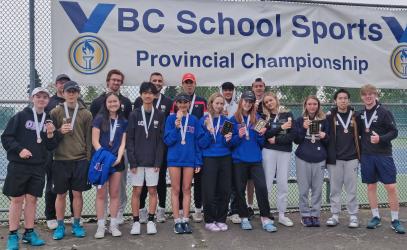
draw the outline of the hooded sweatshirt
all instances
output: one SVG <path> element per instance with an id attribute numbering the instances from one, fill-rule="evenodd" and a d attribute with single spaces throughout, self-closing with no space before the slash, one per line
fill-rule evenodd
<path id="1" fill-rule="evenodd" d="M 229 119 L 222 115 L 218 117 L 213 118 L 213 126 L 216 131 L 216 126 L 219 119 L 220 119 L 220 123 L 219 129 L 216 135 L 216 141 L 214 135 L 206 128 L 205 121 L 208 116 L 206 115 L 200 119 L 199 124 L 199 147 L 201 148 L 203 157 L 219 157 L 223 156 L 232 155 L 229 147 L 231 143 L 227 143 L 224 136 L 221 132 L 225 121 Z"/>
<path id="2" fill-rule="evenodd" d="M 11 118 L 8 123 L 1 137 L 2 144 L 7 153 L 7 159 L 10 161 L 30 165 L 38 165 L 45 164 L 48 155 L 48 151 L 56 148 L 57 144 L 56 136 L 50 139 L 46 136 L 45 125 L 41 130 L 40 134 L 42 141 L 41 143 L 37 143 L 37 138 L 33 113 L 31 108 L 26 107 Z M 32 157 L 25 159 L 20 158 L 19 154 L 24 148 L 28 150 L 32 153 Z M 42 114 L 37 114 L 38 122 L 41 122 Z M 45 113 L 46 117 L 45 119 L 49 119 L 49 115 Z"/>

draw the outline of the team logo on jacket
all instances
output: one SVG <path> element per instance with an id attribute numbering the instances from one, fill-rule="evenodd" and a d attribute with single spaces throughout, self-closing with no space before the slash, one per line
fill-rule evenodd
<path id="1" fill-rule="evenodd" d="M 36 130 L 35 126 L 35 122 L 31 120 L 27 120 L 25 124 L 25 128 L 31 130 L 35 131 Z M 45 126 L 43 126 L 42 131 L 45 132 L 46 130 Z"/>

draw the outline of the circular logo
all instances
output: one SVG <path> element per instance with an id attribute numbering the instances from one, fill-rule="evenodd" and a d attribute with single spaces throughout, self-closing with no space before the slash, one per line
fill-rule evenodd
<path id="1" fill-rule="evenodd" d="M 73 41 L 70 47 L 69 52 L 69 59 L 70 63 L 74 69 L 83 74 L 94 74 L 98 72 L 103 69 L 106 64 L 108 60 L 108 50 L 106 44 L 100 39 L 94 36 L 89 35 L 85 35 L 80 37 Z"/>
<path id="2" fill-rule="evenodd" d="M 393 53 L 392 53 L 390 61 L 391 67 L 395 75 L 402 79 L 407 79 L 407 45 L 401 45 L 394 49 Z"/>

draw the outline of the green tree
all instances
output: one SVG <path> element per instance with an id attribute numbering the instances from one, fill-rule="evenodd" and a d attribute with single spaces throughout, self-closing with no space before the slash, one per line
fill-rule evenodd
<path id="1" fill-rule="evenodd" d="M 99 93 L 97 88 L 93 86 L 89 86 L 88 88 L 87 86 L 87 90 L 86 93 L 84 97 L 84 100 L 86 103 L 91 102 L 98 97 Z"/>

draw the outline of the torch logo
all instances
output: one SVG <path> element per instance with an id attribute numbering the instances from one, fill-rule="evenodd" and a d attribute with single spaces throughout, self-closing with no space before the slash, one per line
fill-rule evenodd
<path id="1" fill-rule="evenodd" d="M 70 63 L 74 69 L 83 74 L 94 74 L 98 72 L 103 69 L 106 64 L 108 60 L 108 50 L 106 44 L 100 39 L 94 36 L 89 35 L 85 35 L 80 37 L 73 41 L 70 47 L 69 52 L 69 59 Z"/>
<path id="2" fill-rule="evenodd" d="M 407 79 L 407 45 L 402 45 L 400 46 L 399 46 L 395 49 L 394 50 L 391 56 L 390 63 L 393 71 L 395 75 L 402 79 Z"/>

